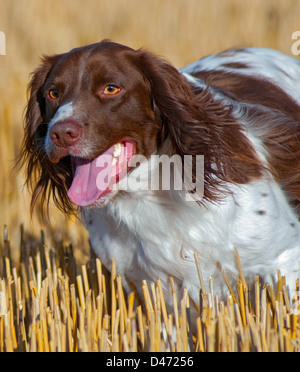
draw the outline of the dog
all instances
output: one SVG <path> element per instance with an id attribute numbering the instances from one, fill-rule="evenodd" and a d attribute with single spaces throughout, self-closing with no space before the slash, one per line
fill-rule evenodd
<path id="1" fill-rule="evenodd" d="M 90 235 L 91 245 L 105 266 L 110 270 L 112 257 L 116 258 L 117 269 L 128 292 L 134 287 L 141 293 L 141 280 L 155 281 L 160 277 L 167 307 L 171 310 L 173 305 L 169 277 L 173 277 L 178 297 L 187 289 L 192 300 L 198 302 L 200 285 L 195 262 L 195 254 L 200 264 L 204 286 L 208 286 L 209 277 L 213 278 L 215 291 L 225 298 L 227 287 L 217 266 L 219 262 L 232 284 L 239 274 L 234 255 L 236 249 L 246 278 L 250 283 L 258 273 L 264 281 L 271 282 L 275 280 L 277 268 L 286 278 L 286 283 L 293 292 L 299 273 L 300 247 L 300 86 L 300 61 L 274 50 L 254 48 L 228 50 L 202 59 L 180 70 L 161 58 L 143 49 L 136 50 L 110 41 L 98 43 L 77 48 L 63 54 L 43 57 L 41 64 L 34 72 L 30 83 L 22 158 L 26 166 L 27 182 L 32 188 L 32 209 L 39 198 L 46 207 L 52 197 L 59 208 L 67 214 L 79 210 Z"/>

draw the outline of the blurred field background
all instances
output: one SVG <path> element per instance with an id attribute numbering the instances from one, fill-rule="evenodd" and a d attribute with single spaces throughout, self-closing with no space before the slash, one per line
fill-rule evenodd
<path id="1" fill-rule="evenodd" d="M 17 173 L 13 168 L 15 159 L 19 152 L 23 135 L 23 116 L 26 103 L 26 87 L 29 81 L 29 73 L 38 66 L 40 55 L 64 52 L 78 46 L 99 41 L 105 38 L 137 48 L 143 47 L 165 57 L 178 68 L 194 61 L 201 57 L 231 47 L 252 46 L 274 48 L 291 55 L 292 40 L 291 36 L 294 31 L 299 30 L 300 0 L 171 0 L 83 0 L 0 0 L 0 30 L 6 33 L 6 56 L 0 56 L 0 235 L 3 225 L 7 224 L 12 247 L 18 247 L 20 238 L 20 224 L 24 224 L 24 232 L 35 237 L 39 237 L 41 227 L 45 230 L 47 241 L 54 245 L 61 241 L 67 244 L 72 243 L 78 259 L 84 261 L 88 251 L 88 236 L 77 220 L 69 220 L 53 208 L 51 212 L 51 224 L 43 225 L 36 216 L 30 219 L 29 204 L 29 195 L 23 186 L 24 180 L 23 173 Z M 15 248 L 16 255 L 19 250 Z"/>

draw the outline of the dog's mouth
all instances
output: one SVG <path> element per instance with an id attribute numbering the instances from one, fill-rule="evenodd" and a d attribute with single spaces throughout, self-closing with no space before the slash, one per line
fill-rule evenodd
<path id="1" fill-rule="evenodd" d="M 68 196 L 73 203 L 81 207 L 86 207 L 92 205 L 115 189 L 115 187 L 119 181 L 127 175 L 129 168 L 129 162 L 136 152 L 136 146 L 134 142 L 126 140 L 124 140 L 112 146 L 106 151 L 93 160 L 85 159 L 71 155 L 72 166 L 73 170 L 73 180 L 68 192 Z"/>

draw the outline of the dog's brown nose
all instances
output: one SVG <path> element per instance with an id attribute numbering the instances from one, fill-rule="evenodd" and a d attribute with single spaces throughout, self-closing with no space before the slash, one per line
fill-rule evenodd
<path id="1" fill-rule="evenodd" d="M 57 122 L 50 131 L 50 137 L 53 143 L 57 146 L 66 148 L 75 145 L 76 142 L 80 139 L 82 130 L 81 131 L 81 127 L 77 122 L 70 120 L 65 121 Z"/>

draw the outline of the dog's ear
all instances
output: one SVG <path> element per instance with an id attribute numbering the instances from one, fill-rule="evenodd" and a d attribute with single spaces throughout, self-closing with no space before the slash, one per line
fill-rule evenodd
<path id="1" fill-rule="evenodd" d="M 137 53 L 137 61 L 139 61 L 139 67 L 150 85 L 151 95 L 153 106 L 158 112 L 163 124 L 167 126 L 166 129 L 170 137 L 172 143 L 176 148 L 176 153 L 182 155 L 186 154 L 184 142 L 190 140 L 190 134 L 185 131 L 184 124 L 188 122 L 192 125 L 192 122 L 197 122 L 199 115 L 198 106 L 195 100 L 195 95 L 190 85 L 183 76 L 177 69 L 167 62 L 148 52 L 140 49 Z"/>
<path id="2" fill-rule="evenodd" d="M 47 123 L 43 121 L 46 108 L 46 104 L 43 91 L 43 87 L 55 63 L 61 58 L 61 55 L 47 56 L 43 57 L 40 66 L 32 73 L 32 77 L 28 87 L 28 103 L 26 108 L 23 144 L 21 152 L 18 158 L 18 165 L 25 166 L 26 182 L 32 193 L 31 208 L 31 213 L 37 201 L 40 198 L 40 213 L 42 217 L 48 214 L 44 212 L 44 206 L 49 206 L 49 200 L 52 192 L 54 200 L 58 207 L 65 212 L 71 212 L 72 208 L 66 195 L 68 182 L 67 178 L 71 177 L 69 170 L 69 164 L 65 164 L 68 160 L 64 159 L 58 164 L 53 164 L 49 161 L 44 149 L 44 143 L 47 130 Z"/>
<path id="3" fill-rule="evenodd" d="M 210 200 L 218 200 L 218 195 L 224 195 L 223 185 L 227 182 L 244 184 L 261 174 L 263 167 L 248 139 L 243 132 L 243 127 L 234 119 L 230 107 L 215 98 L 213 93 L 208 88 L 204 90 L 190 83 L 175 67 L 146 51 L 140 50 L 135 52 L 140 69 L 148 82 L 153 103 L 153 107 L 162 122 L 162 126 L 170 139 L 174 153 L 178 154 L 182 157 L 190 154 L 193 158 L 193 182 L 203 182 L 203 180 L 197 180 L 195 163 L 197 155 L 204 155 L 204 198 Z"/>
<path id="4" fill-rule="evenodd" d="M 45 106 L 45 100 L 42 92 L 42 88 L 51 70 L 55 64 L 61 56 L 59 55 L 52 56 L 44 56 L 39 67 L 32 73 L 32 77 L 30 82 L 28 86 L 28 102 L 25 115 L 25 133 L 28 137 L 32 138 L 35 132 L 42 121 L 42 115 L 44 114 Z"/>

